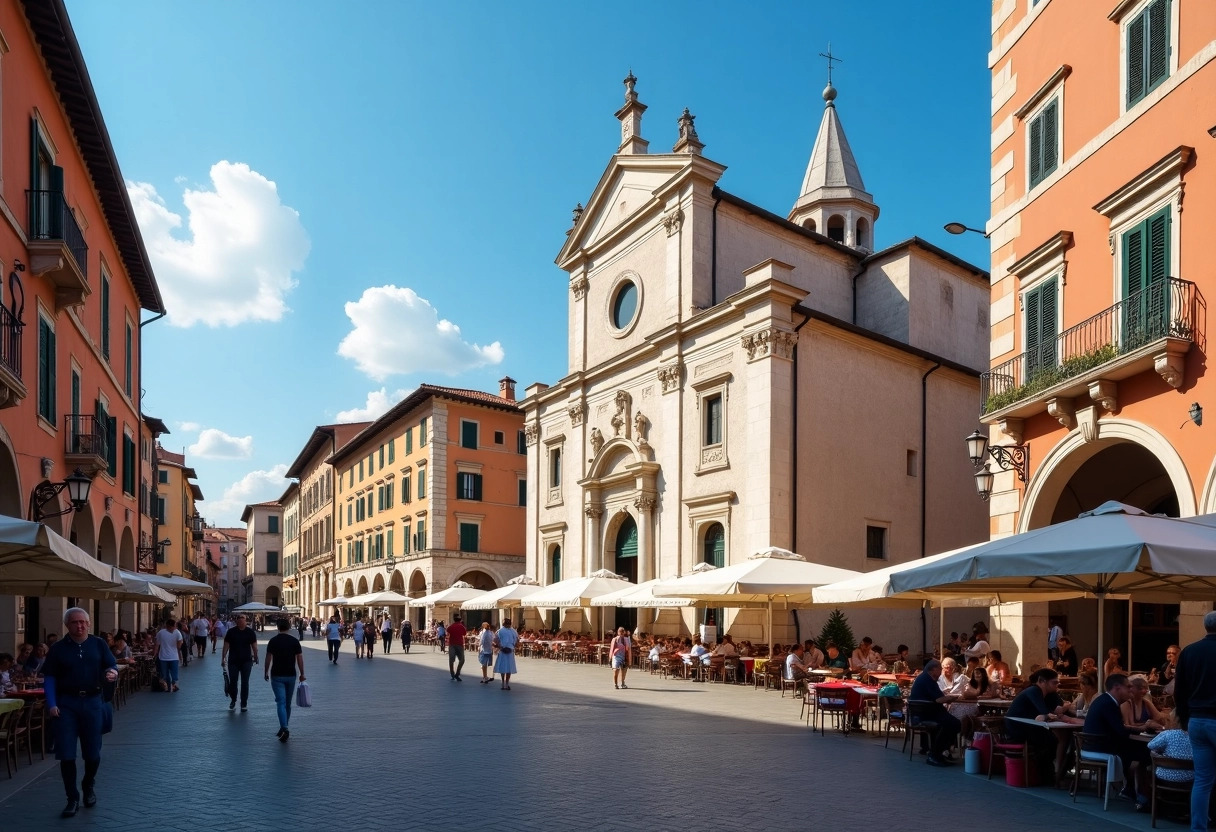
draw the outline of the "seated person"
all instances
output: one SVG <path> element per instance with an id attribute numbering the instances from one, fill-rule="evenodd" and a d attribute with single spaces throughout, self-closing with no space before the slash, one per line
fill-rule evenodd
<path id="1" fill-rule="evenodd" d="M 722 638 L 722 640 L 713 651 L 714 656 L 730 657 L 733 658 L 739 655 L 737 648 L 730 634 L 725 634 Z"/>
<path id="2" fill-rule="evenodd" d="M 945 651 L 948 656 L 958 657 L 962 654 L 963 648 L 957 632 L 951 632 L 949 640 L 945 643 Z"/>
<path id="3" fill-rule="evenodd" d="M 44 663 L 48 654 L 49 646 L 45 643 L 40 643 L 34 647 L 32 656 L 23 664 L 22 669 L 29 674 L 40 674 Z"/>
<path id="4" fill-rule="evenodd" d="M 1145 743 L 1130 740 L 1130 735 L 1139 731 L 1124 725 L 1120 706 L 1131 697 L 1127 676 L 1123 674 L 1114 674 L 1107 677 L 1105 683 L 1106 692 L 1096 697 L 1087 710 L 1083 732 L 1099 736 L 1085 753 L 1111 754 L 1121 759 L 1128 785 L 1124 790 L 1124 794 L 1135 799 L 1137 811 L 1146 811 L 1149 807 L 1148 789 L 1150 785 L 1148 770 L 1151 756 Z"/>
<path id="5" fill-rule="evenodd" d="M 1149 694 L 1149 684 L 1146 677 L 1140 673 L 1130 677 L 1128 681 L 1130 698 L 1121 704 L 1121 712 L 1124 724 L 1139 731 L 1150 730 L 1162 730 L 1164 721 L 1163 716 L 1153 703 Z"/>
<path id="6" fill-rule="evenodd" d="M 119 636 L 115 638 L 111 651 L 115 657 L 116 663 L 121 664 L 129 665 L 134 663 L 134 659 L 130 648 L 123 637 Z"/>
<path id="7" fill-rule="evenodd" d="M 25 665 L 31 661 L 33 657 L 33 645 L 27 643 L 23 643 L 18 647 L 18 652 L 15 658 L 15 665 L 17 669 L 24 670 Z"/>
<path id="8" fill-rule="evenodd" d="M 968 677 L 959 672 L 958 666 L 954 659 L 949 657 L 941 662 L 942 672 L 938 680 L 939 687 L 943 692 L 959 698 L 968 684 Z"/>
<path id="9" fill-rule="evenodd" d="M 745 640 L 740 644 L 739 651 L 739 656 L 748 657 L 754 656 L 754 649 L 750 641 Z"/>
<path id="10" fill-rule="evenodd" d="M 988 631 L 986 627 L 978 626 L 973 637 L 971 645 L 963 651 L 964 655 L 969 658 L 974 657 L 981 658 L 989 653 L 990 649 L 990 645 L 988 641 Z"/>
<path id="11" fill-rule="evenodd" d="M 710 652 L 704 645 L 699 635 L 694 638 L 693 643 L 689 651 L 689 656 L 685 659 L 685 663 L 691 665 L 694 659 L 700 659 L 703 665 L 708 663 Z"/>
<path id="12" fill-rule="evenodd" d="M 664 643 L 662 639 L 659 639 L 650 649 L 647 656 L 648 660 L 652 665 L 658 662 L 663 652 Z"/>
<path id="13" fill-rule="evenodd" d="M 848 659 L 841 653 L 837 645 L 833 643 L 829 643 L 826 648 L 827 654 L 822 665 L 828 669 L 834 669 L 847 670 L 849 665 Z"/>
<path id="14" fill-rule="evenodd" d="M 1172 695 L 1174 691 L 1174 680 L 1176 669 L 1176 665 L 1180 650 L 1179 645 L 1173 644 L 1166 649 L 1166 661 L 1159 667 L 1152 670 L 1148 678 L 1149 684 L 1163 684 L 1163 693 Z"/>
<path id="15" fill-rule="evenodd" d="M 907 645 L 900 644 L 897 649 L 897 655 L 892 664 L 891 671 L 898 674 L 901 673 L 905 674 L 910 672 L 911 668 L 910 664 L 909 649 Z M 946 650 L 948 658 L 955 655 L 950 649 L 948 644 Z"/>
<path id="16" fill-rule="evenodd" d="M 1071 640 L 1067 635 L 1061 635 L 1058 640 L 1059 658 L 1054 661 L 1054 669 L 1062 676 L 1076 676 L 1081 670 L 1081 666 L 1075 649 L 1072 645 Z"/>
<path id="17" fill-rule="evenodd" d="M 964 677 L 967 681 L 961 692 L 959 700 L 949 705 L 948 709 L 951 714 L 960 720 L 962 728 L 963 737 L 969 739 L 973 736 L 980 724 L 978 718 L 978 700 L 988 696 L 990 684 L 986 671 L 977 665 L 971 670 L 970 674 Z"/>
<path id="18" fill-rule="evenodd" d="M 801 644 L 795 644 L 792 650 L 786 657 L 784 664 L 784 678 L 789 681 L 793 681 L 800 684 L 805 680 L 807 673 L 807 669 L 803 661 L 804 649 Z"/>
<path id="19" fill-rule="evenodd" d="M 1096 660 L 1090 656 L 1081 661 L 1080 673 L 1090 673 L 1096 675 L 1097 673 L 1097 669 Z"/>
<path id="20" fill-rule="evenodd" d="M 1103 668 L 1103 675 L 1108 676 L 1118 674 L 1125 675 L 1125 672 L 1121 665 L 1121 651 L 1117 647 L 1113 647 L 1108 650 L 1108 655 Z"/>
<path id="21" fill-rule="evenodd" d="M 804 662 L 808 669 L 818 669 L 823 666 L 825 659 L 824 653 L 818 648 L 813 640 L 807 639 L 804 644 Z"/>
<path id="22" fill-rule="evenodd" d="M 881 655 L 873 649 L 873 640 L 867 636 L 862 639 L 860 646 L 854 650 L 849 662 L 849 668 L 855 672 L 868 671 L 872 672 L 877 671 L 882 662 Z"/>
<path id="23" fill-rule="evenodd" d="M 947 712 L 946 706 L 954 697 L 941 691 L 938 681 L 942 673 L 941 663 L 936 660 L 930 660 L 914 682 L 909 695 L 909 712 L 912 724 L 916 726 L 922 719 L 937 722 L 938 730 L 933 734 L 932 746 L 928 751 L 927 764 L 934 766 L 951 766 L 951 762 L 945 758 L 945 754 L 955 742 L 961 728 L 959 720 Z"/>
<path id="24" fill-rule="evenodd" d="M 1003 662 L 1001 652 L 996 650 L 992 650 L 988 652 L 988 663 L 987 670 L 989 674 L 990 681 L 994 684 L 999 685 L 1009 685 L 1012 681 L 1012 673 L 1007 663 Z"/>
<path id="25" fill-rule="evenodd" d="M 1069 703 L 1065 707 L 1064 717 L 1070 721 L 1083 722 L 1087 710 L 1099 693 L 1096 673 L 1084 672 L 1079 676 L 1080 693 Z"/>
<path id="26" fill-rule="evenodd" d="M 12 682 L 11 673 L 15 665 L 14 658 L 11 654 L 5 653 L 0 653 L 0 696 L 3 696 L 15 690 L 17 686 Z"/>
<path id="27" fill-rule="evenodd" d="M 1013 742 L 1029 743 L 1031 756 L 1035 759 L 1046 782 L 1054 780 L 1054 763 L 1059 741 L 1071 741 L 1067 735 L 1056 736 L 1053 732 L 1029 727 L 1012 718 L 1032 719 L 1038 722 L 1056 721 L 1063 711 L 1063 702 L 1058 693 L 1059 675 L 1055 670 L 1045 668 L 1037 671 L 1031 675 L 1029 684 L 1015 697 L 1006 713 L 1004 724 L 1006 734 Z"/>
<path id="28" fill-rule="evenodd" d="M 1163 722 L 1167 727 L 1147 744 L 1149 751 L 1170 759 L 1193 760 L 1193 753 L 1188 732 L 1179 729 L 1173 712 L 1163 715 Z M 1158 780 L 1170 782 L 1194 782 L 1194 770 L 1154 767 L 1154 774 Z"/>

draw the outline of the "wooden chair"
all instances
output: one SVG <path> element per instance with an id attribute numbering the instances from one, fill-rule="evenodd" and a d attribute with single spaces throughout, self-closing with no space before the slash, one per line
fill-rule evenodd
<path id="1" fill-rule="evenodd" d="M 31 742 L 36 740 L 39 744 L 40 759 L 45 760 L 50 726 L 45 700 L 36 700 L 27 704 L 25 708 L 28 712 L 27 723 Z"/>
<path id="2" fill-rule="evenodd" d="M 1084 759 L 1081 751 L 1095 751 L 1098 745 L 1106 740 L 1102 735 L 1088 734 L 1078 731 L 1074 736 L 1075 763 L 1072 786 L 1069 792 L 1075 804 L 1082 771 L 1090 772 L 1098 775 L 1099 796 L 1103 796 L 1103 810 L 1107 810 L 1109 798 L 1109 790 L 1107 783 L 1109 763 L 1106 757 L 1099 759 Z M 1104 750 L 1095 753 L 1108 754 Z"/>
<path id="3" fill-rule="evenodd" d="M 906 733 L 907 722 L 906 718 L 907 708 L 904 698 L 893 696 L 880 696 L 878 700 L 879 720 L 886 720 L 884 748 L 889 747 L 889 740 L 892 729 L 898 730 L 902 733 Z"/>
<path id="4" fill-rule="evenodd" d="M 778 674 L 780 690 L 782 698 L 785 698 L 785 693 L 788 689 L 793 696 L 797 697 L 802 687 L 805 683 L 805 680 L 793 680 L 785 678 L 784 672 Z"/>
<path id="5" fill-rule="evenodd" d="M 819 722 L 821 737 L 825 732 L 826 722 L 829 716 L 833 719 L 835 725 L 847 734 L 850 717 L 847 711 L 847 694 L 843 691 L 835 691 L 825 692 L 821 694 L 817 691 L 816 696 L 816 712 Z"/>
<path id="6" fill-rule="evenodd" d="M 660 678 L 676 678 L 682 672 L 683 662 L 680 656 L 674 653 L 670 653 L 661 655 L 658 663 L 658 667 Z"/>
<path id="7" fill-rule="evenodd" d="M 728 680 L 736 684 L 741 682 L 743 666 L 741 662 L 736 658 L 725 658 L 723 667 L 724 681 Z"/>
<path id="8" fill-rule="evenodd" d="M 989 759 L 988 779 L 991 780 L 995 769 L 995 759 L 999 757 L 1004 758 L 1006 768 L 1011 762 L 1020 761 L 1023 767 L 1023 784 L 1030 785 L 1030 746 L 1028 742 L 1017 742 L 1009 739 L 1002 726 L 1001 731 L 992 733 L 992 741 Z"/>
<path id="9" fill-rule="evenodd" d="M 720 656 L 710 657 L 709 664 L 703 666 L 702 670 L 703 678 L 710 683 L 716 677 L 725 682 L 725 658 Z"/>
<path id="10" fill-rule="evenodd" d="M 32 765 L 32 756 L 30 749 L 26 710 L 25 707 L 0 715 L 0 749 L 4 753 L 7 772 L 10 778 L 17 766 L 17 755 L 21 741 L 25 742 L 29 764 Z"/>
<path id="11" fill-rule="evenodd" d="M 1151 794 L 1151 827 L 1156 828 L 1159 802 L 1157 795 L 1161 794 L 1164 802 L 1180 803 L 1189 807 L 1190 797 L 1194 780 L 1174 781 L 1161 779 L 1157 773 L 1163 770 L 1194 771 L 1193 760 L 1172 758 L 1152 753 L 1151 758 L 1153 764 Z"/>
<path id="12" fill-rule="evenodd" d="M 909 748 L 909 761 L 913 758 L 916 744 L 913 739 L 917 736 L 923 736 L 931 748 L 940 726 L 934 717 L 934 702 L 923 700 L 907 700 L 904 741 L 901 751 L 905 748 Z"/>
<path id="13" fill-rule="evenodd" d="M 817 706 L 817 692 L 815 686 L 811 685 L 807 685 L 803 691 L 802 702 L 802 706 L 800 712 L 800 719 L 804 719 L 808 726 L 813 726 L 815 719 L 815 714 Z"/>

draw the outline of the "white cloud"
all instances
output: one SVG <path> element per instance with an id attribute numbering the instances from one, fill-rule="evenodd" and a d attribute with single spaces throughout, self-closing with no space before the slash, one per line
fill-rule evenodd
<path id="1" fill-rule="evenodd" d="M 342 423 L 372 421 L 383 415 L 394 405 L 404 399 L 413 390 L 407 389 L 398 389 L 390 393 L 383 387 L 378 390 L 368 391 L 365 407 L 355 408 L 338 412 L 335 418 L 337 422 Z"/>
<path id="2" fill-rule="evenodd" d="M 502 363 L 505 353 L 498 341 L 484 347 L 464 341 L 458 326 L 440 317 L 432 305 L 409 288 L 390 285 L 366 289 L 358 301 L 345 303 L 345 311 L 355 328 L 340 341 L 337 354 L 355 361 L 360 370 L 376 381 L 381 381 L 393 375 L 421 372 L 436 372 L 454 375 L 473 368 Z"/>
<path id="3" fill-rule="evenodd" d="M 215 428 L 206 428 L 201 431 L 197 442 L 188 447 L 188 453 L 193 456 L 211 459 L 245 459 L 251 457 L 253 453 L 253 436 L 235 437 Z"/>
<path id="4" fill-rule="evenodd" d="M 198 432 L 202 426 L 199 423 L 190 421 L 182 421 L 177 423 L 180 430 L 184 432 Z"/>
<path id="5" fill-rule="evenodd" d="M 249 321 L 279 321 L 287 310 L 285 296 L 296 284 L 292 274 L 302 269 L 311 244 L 295 210 L 281 203 L 275 183 L 243 164 L 220 161 L 210 169 L 211 188 L 185 189 L 183 195 L 188 233 L 184 239 L 174 236 L 182 230 L 183 217 L 171 211 L 152 185 L 130 181 L 127 187 L 172 323 L 185 328 L 200 323 L 210 326 L 230 326 Z"/>
<path id="6" fill-rule="evenodd" d="M 208 522 L 214 525 L 227 526 L 235 526 L 239 524 L 239 518 L 246 505 L 277 499 L 285 490 L 289 481 L 284 476 L 289 467 L 285 464 L 279 464 L 268 470 L 253 470 L 225 489 L 222 498 L 204 501 L 204 513 Z"/>

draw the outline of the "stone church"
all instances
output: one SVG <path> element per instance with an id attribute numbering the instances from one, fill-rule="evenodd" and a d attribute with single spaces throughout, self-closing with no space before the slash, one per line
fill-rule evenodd
<path id="1" fill-rule="evenodd" d="M 721 188 L 725 166 L 706 156 L 691 113 L 684 109 L 671 152 L 651 153 L 642 129 L 643 105 L 630 72 L 619 111 L 620 144 L 576 219 L 555 262 L 569 275 L 568 375 L 552 384 L 533 383 L 523 401 L 528 458 L 527 568 L 543 585 L 607 568 L 637 582 L 683 575 L 700 563 L 730 565 L 769 545 L 790 549 L 813 561 L 862 572 L 988 538 L 987 507 L 978 499 L 963 439 L 977 426 L 980 370 L 988 365 L 988 273 L 915 236 L 879 249 L 874 242 L 879 206 L 867 190 L 840 121 L 834 86 L 825 88 L 823 117 L 797 198 L 783 217 Z M 685 633 L 708 620 L 741 638 L 762 638 L 762 615 L 752 610 L 609 610 L 607 621 L 665 634 Z M 922 616 L 849 610 L 850 621 L 883 644 L 918 641 Z M 826 611 L 779 614 L 776 640 L 816 633 Z M 548 625 L 594 630 L 599 613 L 570 609 L 544 618 Z"/>

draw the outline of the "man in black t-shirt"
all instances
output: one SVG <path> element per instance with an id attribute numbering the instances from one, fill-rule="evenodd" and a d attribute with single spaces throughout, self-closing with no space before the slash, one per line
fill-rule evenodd
<path id="1" fill-rule="evenodd" d="M 258 662 L 256 633 L 247 626 L 247 619 L 245 615 L 237 615 L 235 627 L 227 631 L 225 636 L 222 660 L 227 665 L 231 680 L 229 710 L 234 710 L 237 703 L 238 682 L 240 685 L 240 703 L 242 712 L 247 711 L 250 672 Z"/>
<path id="2" fill-rule="evenodd" d="M 280 728 L 277 735 L 280 741 L 285 743 L 289 737 L 288 725 L 291 712 L 292 700 L 295 690 L 297 668 L 299 683 L 305 681 L 301 642 L 288 632 L 289 624 L 287 618 L 280 618 L 278 622 L 279 633 L 270 639 L 266 647 L 265 678 L 271 682 L 276 704 Z"/>

